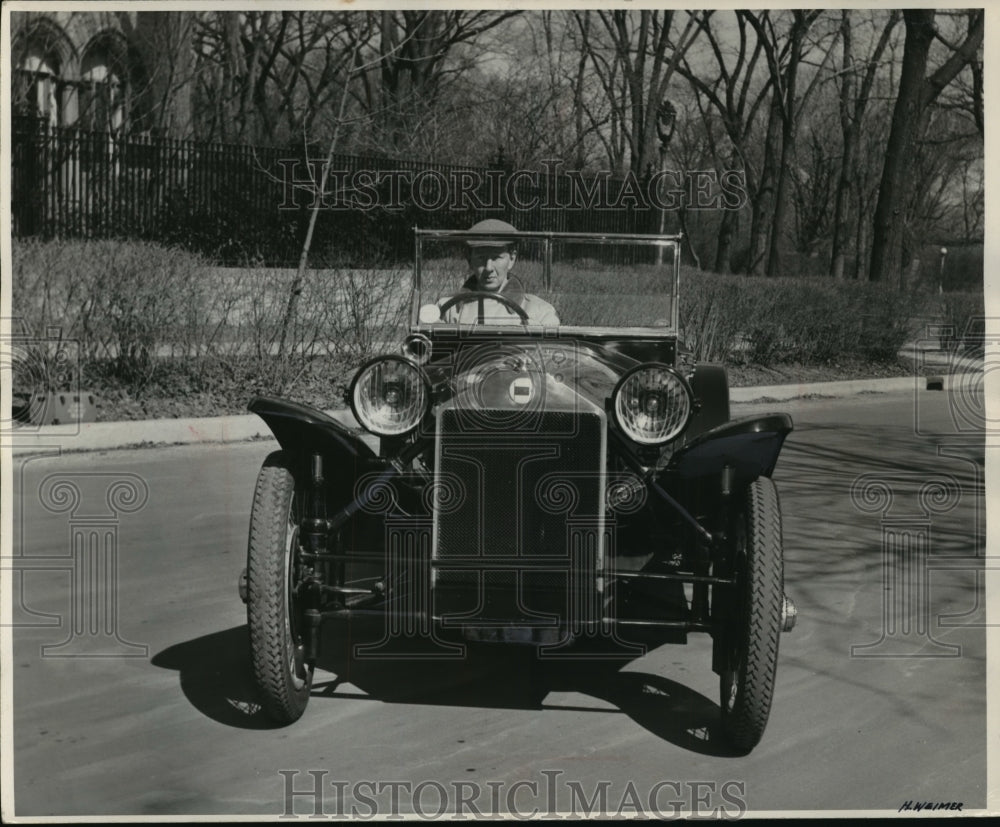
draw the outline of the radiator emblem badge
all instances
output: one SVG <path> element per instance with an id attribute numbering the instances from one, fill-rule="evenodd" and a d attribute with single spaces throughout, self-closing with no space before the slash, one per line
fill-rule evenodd
<path id="1" fill-rule="evenodd" d="M 512 402 L 521 405 L 526 404 L 531 401 L 534 394 L 534 388 L 530 377 L 519 377 L 514 379 L 509 388 L 509 395 Z"/>

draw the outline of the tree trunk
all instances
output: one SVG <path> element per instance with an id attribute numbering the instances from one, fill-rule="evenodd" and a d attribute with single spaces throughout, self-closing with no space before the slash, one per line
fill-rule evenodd
<path id="1" fill-rule="evenodd" d="M 855 258 L 853 278 L 860 281 L 866 279 L 865 263 L 865 259 L 861 252 L 867 248 L 869 241 L 869 224 L 863 220 L 856 223 Z M 863 205 L 859 205 L 859 213 L 862 211 Z"/>
<path id="2" fill-rule="evenodd" d="M 714 271 L 718 273 L 727 274 L 731 272 L 731 265 L 733 245 L 739 224 L 739 211 L 723 208 L 718 232 Z"/>
<path id="3" fill-rule="evenodd" d="M 923 108 L 922 94 L 929 49 L 934 37 L 934 9 L 904 11 L 906 32 L 898 95 L 893 113 L 873 225 L 873 234 L 869 281 L 882 281 L 901 278 L 903 233 L 910 191 L 909 164 Z"/>
<path id="4" fill-rule="evenodd" d="M 584 123 L 584 97 L 585 81 L 588 76 L 586 67 L 587 59 L 587 50 L 586 45 L 589 41 L 590 23 L 589 12 L 584 11 L 579 24 L 584 45 L 580 50 L 577 62 L 576 74 L 573 84 L 573 111 L 576 148 L 573 168 L 579 170 L 584 168 L 586 161 L 585 132 Z"/>
<path id="5" fill-rule="evenodd" d="M 783 91 L 784 117 L 782 123 L 782 134 L 780 160 L 777 170 L 777 179 L 774 214 L 767 268 L 767 276 L 781 275 L 781 250 L 785 220 L 789 198 L 788 189 L 797 131 L 796 90 L 797 69 L 802 57 L 802 39 L 804 32 L 804 23 L 796 12 L 796 22 L 792 29 L 790 55 L 782 86 Z"/>
<path id="6" fill-rule="evenodd" d="M 842 133 L 842 156 L 835 198 L 833 229 L 831 244 L 831 276 L 837 280 L 843 280 L 848 236 L 850 230 L 847 209 L 847 202 L 854 172 L 854 154 L 857 138 L 857 132 L 851 117 L 851 105 L 854 91 L 852 35 L 850 10 L 843 10 L 841 32 L 843 47 L 843 77 L 839 104 Z"/>
<path id="7" fill-rule="evenodd" d="M 777 170 L 779 159 L 779 149 L 781 117 L 781 106 L 778 90 L 773 90 L 764 148 L 763 164 L 754 204 L 750 244 L 750 250 L 747 272 L 752 275 L 762 275 L 765 271 L 765 261 L 769 248 L 769 242 L 775 211 L 775 193 Z"/>
<path id="8" fill-rule="evenodd" d="M 866 59 L 862 59 L 861 65 L 867 64 L 862 78 L 856 89 L 855 69 L 860 65 L 853 56 L 853 29 L 850 10 L 843 10 L 840 33 L 843 43 L 843 68 L 839 104 L 839 110 L 842 136 L 842 159 L 838 177 L 832 233 L 830 275 L 838 280 L 846 278 L 846 258 L 850 245 L 851 227 L 854 222 L 868 222 L 867 214 L 857 210 L 852 213 L 849 202 L 858 177 L 857 165 L 860 130 L 863 116 L 869 104 L 878 66 L 901 16 L 900 10 L 893 10 L 887 18 L 875 48 Z M 857 278 L 863 247 L 857 247 L 854 277 Z"/>
<path id="9" fill-rule="evenodd" d="M 847 207 L 850 190 L 853 184 L 856 135 L 845 135 L 842 163 L 839 175 L 835 199 L 833 230 L 831 246 L 831 276 L 837 280 L 844 280 L 846 256 L 850 231 L 850 218 Z"/>

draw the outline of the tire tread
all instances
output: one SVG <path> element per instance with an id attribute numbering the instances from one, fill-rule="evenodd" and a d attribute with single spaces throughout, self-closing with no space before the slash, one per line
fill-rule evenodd
<path id="1" fill-rule="evenodd" d="M 253 500 L 248 543 L 247 585 L 248 589 L 247 611 L 252 667 L 265 711 L 278 723 L 290 723 L 300 718 L 308 701 L 311 681 L 307 679 L 303 688 L 299 689 L 292 684 L 288 669 L 289 652 L 285 640 L 285 549 L 288 509 L 296 487 L 285 453 L 278 450 L 267 457 L 257 478 Z"/>
<path id="2" fill-rule="evenodd" d="M 747 493 L 749 602 L 745 673 L 734 708 L 723 720 L 726 737 L 733 747 L 745 753 L 753 749 L 761 739 L 769 717 L 776 677 L 783 599 L 783 562 L 781 514 L 776 487 L 770 478 L 762 477 L 752 482 Z"/>

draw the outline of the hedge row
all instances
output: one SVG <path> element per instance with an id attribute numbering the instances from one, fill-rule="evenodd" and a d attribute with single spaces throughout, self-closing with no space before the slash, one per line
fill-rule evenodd
<path id="1" fill-rule="evenodd" d="M 255 377 L 264 388 L 277 392 L 290 391 L 310 360 L 322 355 L 353 363 L 371 353 L 387 335 L 396 335 L 404 307 L 397 287 L 375 271 L 346 271 L 311 274 L 302 288 L 291 323 L 285 326 L 294 271 L 261 269 L 233 271 L 213 268 L 194 253 L 149 242 L 91 241 L 17 242 L 13 250 L 13 315 L 35 336 L 55 329 L 78 350 L 82 369 L 140 392 L 182 363 L 194 379 L 223 369 L 243 377 Z M 45 358 L 43 354 L 32 357 L 34 365 Z M 275 358 L 280 349 L 286 358 Z"/>
<path id="2" fill-rule="evenodd" d="M 937 298 L 921 291 L 902 293 L 881 284 L 788 278 L 758 278 L 697 273 L 688 275 L 681 287 L 682 336 L 700 360 L 716 362 L 742 362 L 768 367 L 784 363 L 818 365 L 841 361 L 892 362 L 907 340 L 920 335 L 921 318 L 936 314 Z"/>
<path id="3" fill-rule="evenodd" d="M 78 345 L 82 370 L 104 381 L 114 381 L 136 395 L 179 371 L 184 387 L 222 381 L 246 383 L 267 392 L 292 393 L 320 356 L 342 373 L 389 342 L 399 341 L 407 307 L 407 271 L 330 270 L 310 273 L 285 336 L 284 358 L 277 358 L 294 272 L 286 270 L 216 270 L 190 251 L 147 243 L 108 241 L 16 242 L 13 249 L 13 312 L 27 330 L 39 337 L 53 329 Z M 879 285 L 809 279 L 720 276 L 684 270 L 681 292 L 681 335 L 700 361 L 756 364 L 767 368 L 789 362 L 807 365 L 849 361 L 890 362 L 929 317 L 946 324 L 953 342 L 970 342 L 969 332 L 982 331 L 982 294 L 903 294 Z M 33 355 L 34 373 L 53 355 L 49 351 Z M 19 376 L 17 363 L 13 381 L 38 385 L 38 377 Z"/>

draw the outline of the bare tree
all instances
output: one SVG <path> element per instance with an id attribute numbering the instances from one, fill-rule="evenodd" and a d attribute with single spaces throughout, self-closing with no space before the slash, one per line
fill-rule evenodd
<path id="1" fill-rule="evenodd" d="M 746 18 L 755 31 L 762 45 L 771 77 L 772 96 L 765 145 L 759 208 L 754 215 L 754 227 L 751 233 L 751 273 L 757 270 L 767 248 L 766 274 L 775 276 L 781 272 L 782 235 L 789 201 L 790 179 L 801 111 L 821 76 L 817 70 L 801 95 L 797 90 L 801 65 L 806 53 L 813 45 L 805 40 L 811 27 L 822 14 L 821 10 L 794 11 L 786 33 L 779 31 L 770 12 L 757 13 L 744 11 L 738 13 Z M 828 47 L 823 59 L 824 64 L 833 52 Z"/>
<path id="2" fill-rule="evenodd" d="M 592 25 L 592 18 L 585 12 L 576 13 L 581 46 L 601 83 L 612 112 L 611 136 L 612 166 L 620 166 L 623 159 L 617 149 L 618 140 L 627 147 L 629 169 L 638 176 L 656 164 L 658 152 L 657 118 L 672 77 L 699 32 L 699 14 L 686 14 L 683 26 L 675 38 L 671 35 L 675 12 L 671 10 L 640 11 L 616 10 L 595 12 L 598 25 Z"/>
<path id="3" fill-rule="evenodd" d="M 893 31 L 902 16 L 898 10 L 891 11 L 883 26 L 875 47 L 867 58 L 859 64 L 855 59 L 853 31 L 856 21 L 852 17 L 852 10 L 841 11 L 842 69 L 838 76 L 840 83 L 839 106 L 840 123 L 843 147 L 835 199 L 830 272 L 835 279 L 843 279 L 845 274 L 845 260 L 851 229 L 852 214 L 848 209 L 848 200 L 857 176 L 858 137 L 871 96 L 877 72 Z M 855 83 L 860 72 L 860 83 Z"/>
<path id="4" fill-rule="evenodd" d="M 448 62 L 458 46 L 472 42 L 503 22 L 519 15 L 519 11 L 504 12 L 451 10 L 446 11 L 387 9 L 379 14 L 378 62 L 370 62 L 379 79 L 378 96 L 371 95 L 368 104 L 370 111 L 379 113 L 380 142 L 388 151 L 408 145 L 408 114 L 415 108 L 433 107 L 437 101 L 441 83 L 447 75 L 457 73 L 461 69 Z M 367 82 L 371 89 L 371 78 Z"/>
<path id="5" fill-rule="evenodd" d="M 434 132 L 435 142 L 428 151 L 448 151 L 451 157 L 478 163 L 495 159 L 501 150 L 505 162 L 519 168 L 538 168 L 543 161 L 560 160 L 569 170 L 601 167 L 600 154 L 609 120 L 607 99 L 588 64 L 587 53 L 580 46 L 581 37 L 574 14 L 562 11 L 546 11 L 518 19 L 477 42 L 477 54 L 503 54 L 503 60 L 488 61 L 462 72 L 461 79 L 448 85 L 448 112 L 441 108 L 429 118 L 428 128 Z M 591 20 L 588 13 L 582 13 L 585 40 Z"/>
<path id="6" fill-rule="evenodd" d="M 167 137 L 184 138 L 189 136 L 193 123 L 191 100 L 191 87 L 194 70 L 193 32 L 194 18 L 190 12 L 176 11 L 137 11 L 134 27 L 126 14 L 118 16 L 133 49 L 143 56 L 144 75 L 142 88 L 138 90 L 139 103 L 138 108 L 149 128 Z"/>
<path id="7" fill-rule="evenodd" d="M 915 141 L 925 131 L 927 108 L 970 61 L 975 60 L 983 41 L 985 16 L 982 8 L 974 13 L 965 39 L 952 50 L 946 60 L 928 76 L 926 72 L 929 52 L 936 35 L 935 12 L 932 8 L 903 11 L 906 33 L 898 94 L 894 108 L 875 213 L 869 279 L 875 281 L 902 278 L 905 265 L 904 244 L 907 222 L 906 207 L 910 199 L 912 183 L 908 168 Z"/>
<path id="8" fill-rule="evenodd" d="M 817 257 L 821 246 L 831 235 L 830 199 L 833 194 L 838 173 L 838 160 L 835 149 L 831 152 L 829 136 L 834 125 L 827 113 L 819 112 L 813 114 L 807 129 L 803 129 L 796 151 L 798 174 L 793 177 L 793 195 L 795 230 L 795 246 L 798 252 Z"/>
<path id="9" fill-rule="evenodd" d="M 325 163 L 322 168 L 320 179 L 315 183 L 318 196 L 314 200 L 301 250 L 296 274 L 290 285 L 287 303 L 281 325 L 278 349 L 279 359 L 287 360 L 286 344 L 289 332 L 295 320 L 298 302 L 302 292 L 315 227 L 334 155 L 338 149 L 339 125 L 344 119 L 348 98 L 349 76 L 342 91 L 336 124 L 331 137 Z M 352 71 L 363 71 L 365 67 L 357 64 L 358 55 L 366 39 L 362 37 L 355 41 L 348 64 Z"/>
<path id="10" fill-rule="evenodd" d="M 968 60 L 967 71 L 960 72 L 935 102 L 937 106 L 960 113 L 971 121 L 982 139 L 984 134 L 983 61 L 981 51 Z M 976 25 L 976 10 L 968 10 L 964 12 L 966 33 L 971 33 Z M 953 37 L 948 37 L 939 31 L 937 35 L 938 40 L 953 50 L 959 48 Z"/>
<path id="11" fill-rule="evenodd" d="M 592 22 L 589 12 L 581 12 L 577 18 L 572 12 L 546 11 L 540 15 L 541 43 L 533 38 L 524 45 L 543 60 L 547 74 L 548 106 L 544 127 L 554 138 L 545 157 L 562 159 L 571 169 L 582 170 L 595 162 L 592 150 L 601 140 L 600 132 L 608 123 L 608 107 L 588 66 L 588 53 L 579 43 L 589 41 Z M 534 18 L 527 17 L 523 20 L 530 32 L 534 27 Z M 532 70 L 530 62 L 526 62 L 528 71 Z"/>
<path id="12" fill-rule="evenodd" d="M 751 32 L 746 16 L 736 15 L 738 39 L 733 50 L 726 50 L 725 36 L 715 30 L 708 15 L 699 18 L 699 27 L 710 49 L 714 64 L 711 75 L 705 68 L 695 69 L 686 58 L 678 65 L 678 71 L 689 83 L 694 91 L 706 133 L 711 140 L 714 134 L 708 108 L 714 109 L 725 130 L 728 146 L 719 141 L 712 142 L 718 170 L 743 169 L 753 217 L 760 209 L 760 201 L 767 197 L 766 188 L 762 186 L 766 164 L 758 165 L 755 161 L 757 153 L 753 149 L 755 127 L 759 110 L 767 99 L 774 79 L 768 75 L 761 81 L 757 69 L 763 53 L 763 42 Z M 728 272 L 740 214 L 735 209 L 725 209 L 721 217 L 718 233 L 715 268 L 718 272 Z M 769 204 L 763 207 L 769 213 Z"/>
<path id="13" fill-rule="evenodd" d="M 267 83 L 280 54 L 288 29 L 290 13 L 284 12 L 278 17 L 271 11 L 257 12 L 217 11 L 206 14 L 202 19 L 198 37 L 198 54 L 203 63 L 199 78 L 203 86 L 201 98 L 211 106 L 202 110 L 210 119 L 209 135 L 231 142 L 261 142 L 274 140 L 274 125 L 268 103 L 272 91 Z"/>
<path id="14" fill-rule="evenodd" d="M 982 203 L 981 175 L 982 145 L 979 131 L 970 129 L 969 114 L 932 104 L 927 113 L 927 127 L 924 137 L 916 142 L 910 166 L 913 183 L 911 200 L 906 209 L 911 216 L 913 239 L 940 237 L 971 239 L 983 231 L 977 219 Z"/>
<path id="15" fill-rule="evenodd" d="M 577 49 L 580 56 L 577 68 L 574 102 L 575 110 L 582 121 L 584 114 L 605 152 L 609 168 L 620 172 L 624 169 L 627 152 L 627 136 L 622 124 L 622 113 L 618 101 L 624 100 L 627 93 L 621 70 L 620 62 L 613 53 L 609 56 L 606 50 L 596 43 L 600 36 L 595 30 L 591 11 L 572 12 L 577 32 Z M 585 94 L 584 75 L 592 73 L 597 79 L 598 92 L 594 95 Z"/>
<path id="16" fill-rule="evenodd" d="M 202 137 L 233 142 L 282 144 L 325 135 L 332 126 L 329 112 L 337 112 L 337 94 L 342 90 L 353 45 L 365 27 L 368 14 L 295 9 L 291 11 L 208 12 L 199 16 L 196 32 L 198 120 Z"/>

